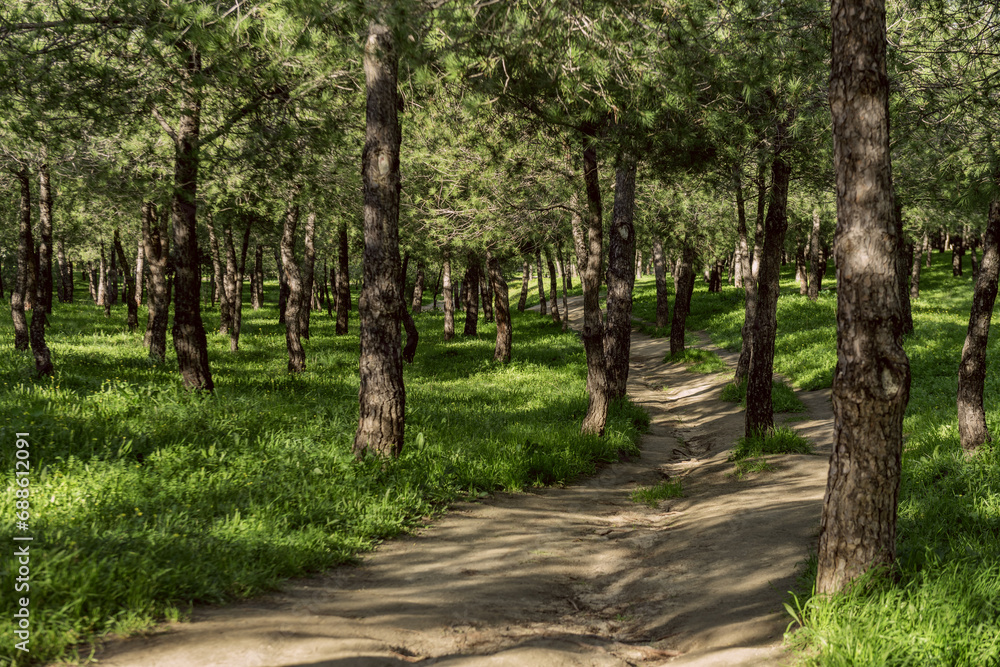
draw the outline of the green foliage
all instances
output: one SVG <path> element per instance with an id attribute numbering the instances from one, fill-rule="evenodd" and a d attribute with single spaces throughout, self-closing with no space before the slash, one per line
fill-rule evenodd
<path id="1" fill-rule="evenodd" d="M 195 602 L 221 602 L 271 589 L 284 578 L 352 561 L 357 554 L 435 514 L 458 498 L 569 481 L 625 454 L 635 454 L 637 434 L 648 426 L 648 415 L 628 401 L 612 405 L 605 437 L 579 435 L 579 424 L 586 410 L 584 354 L 577 338 L 538 316 L 514 314 L 514 361 L 506 365 L 492 361 L 494 326 L 480 322 L 480 337 L 441 341 L 442 313 L 421 313 L 415 318 L 422 337 L 415 364 L 406 367 L 407 435 L 402 457 L 387 464 L 353 459 L 351 444 L 357 420 L 358 321 L 351 319 L 351 336 L 333 336 L 333 322 L 320 312 L 313 315 L 305 372 L 298 377 L 287 374 L 284 335 L 272 303 L 259 311 L 245 310 L 240 352 L 228 352 L 228 337 L 210 333 L 210 353 L 218 389 L 212 397 L 183 391 L 170 350 L 165 365 L 149 364 L 139 335 L 124 332 L 124 307 L 115 307 L 109 320 L 78 290 L 76 304 L 57 304 L 48 337 L 57 369 L 54 379 L 34 380 L 30 355 L 13 351 L 10 321 L 0 324 L 0 439 L 12 444 L 14 431 L 31 433 L 32 659 L 56 660 L 77 642 L 87 642 L 107 632 L 132 632 L 181 613 Z M 10 544 L 14 531 L 14 447 L 3 447 L 0 538 Z M 20 661 L 10 623 L 0 629 L 2 657 Z M 13 596 L 3 596 L 2 614 L 13 615 Z M 10 582 L 17 565 L 8 558 L 1 567 Z"/>
<path id="2" fill-rule="evenodd" d="M 640 487 L 633 491 L 630 497 L 633 502 L 638 503 L 643 503 L 655 508 L 661 500 L 683 497 L 683 491 L 681 481 L 672 482 L 665 480 L 653 486 Z"/>
<path id="3" fill-rule="evenodd" d="M 771 454 L 812 454 L 812 446 L 806 439 L 788 427 L 778 427 L 771 432 L 759 433 L 740 438 L 732 450 L 728 460 L 733 461 L 739 461 Z"/>
<path id="4" fill-rule="evenodd" d="M 673 355 L 668 354 L 664 359 L 664 362 L 682 363 L 691 364 L 688 370 L 698 373 L 712 373 L 719 372 L 729 369 L 726 364 L 714 351 L 695 348 L 687 348 L 682 351 Z"/>
<path id="5" fill-rule="evenodd" d="M 775 378 L 772 382 L 772 401 L 773 411 L 777 413 L 791 413 L 804 412 L 806 407 L 791 388 L 782 381 Z M 721 400 L 729 402 L 739 402 L 745 409 L 746 403 L 746 396 L 747 380 L 740 383 L 731 382 L 724 387 L 720 396 Z"/>
<path id="6" fill-rule="evenodd" d="M 771 472 L 775 468 L 763 458 L 748 458 L 735 461 L 735 471 L 732 475 L 738 479 L 741 479 L 749 474 L 763 472 Z"/>

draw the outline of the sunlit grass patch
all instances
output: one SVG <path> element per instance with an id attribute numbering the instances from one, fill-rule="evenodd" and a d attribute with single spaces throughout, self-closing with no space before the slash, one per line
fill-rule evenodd
<path id="1" fill-rule="evenodd" d="M 661 500 L 683 497 L 683 493 L 682 484 L 680 480 L 673 482 L 668 480 L 664 480 L 653 486 L 646 486 L 635 489 L 630 496 L 631 500 L 636 503 L 643 503 L 655 508 Z"/>
<path id="2" fill-rule="evenodd" d="M 805 404 L 798 398 L 793 390 L 780 380 L 774 379 L 772 383 L 772 408 L 775 413 L 789 413 L 804 412 L 806 408 Z M 720 395 L 720 399 L 727 402 L 739 402 L 745 409 L 746 405 L 746 396 L 747 380 L 740 383 L 731 382 L 724 387 Z"/>
<path id="3" fill-rule="evenodd" d="M 758 433 L 740 438 L 730 452 L 729 461 L 738 461 L 771 454 L 812 454 L 812 445 L 803 437 L 794 431 L 786 427 L 779 427 L 770 432 Z"/>
<path id="4" fill-rule="evenodd" d="M 685 350 L 673 355 L 668 355 L 664 358 L 664 362 L 690 364 L 688 370 L 694 372 L 708 374 L 723 371 L 728 369 L 727 364 L 713 351 L 696 348 L 686 348 Z"/>

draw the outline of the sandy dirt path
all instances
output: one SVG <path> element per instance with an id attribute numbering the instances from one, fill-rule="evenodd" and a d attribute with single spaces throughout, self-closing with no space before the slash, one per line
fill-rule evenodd
<path id="1" fill-rule="evenodd" d="M 368 667 L 410 664 L 488 667 L 512 666 L 739 665 L 783 664 L 788 659 L 779 646 L 788 620 L 781 605 L 816 537 L 833 428 L 828 391 L 800 393 L 810 412 L 791 425 L 818 445 L 817 456 L 770 456 L 776 471 L 736 479 L 726 453 L 743 431 L 743 414 L 737 406 L 717 400 L 726 375 L 699 375 L 663 361 L 669 342 L 633 333 L 629 394 L 651 414 L 651 429 L 641 442 L 641 458 L 611 466 L 572 486 L 519 494 L 499 494 L 482 503 L 463 503 L 415 535 L 389 541 L 364 558 L 362 566 L 337 568 L 317 577 L 289 581 L 281 592 L 226 607 L 196 609 L 190 622 L 169 625 L 149 635 L 108 643 L 95 657 L 107 667 Z M 651 485 L 666 478 L 681 480 L 686 497 L 664 501 L 655 509 L 628 499 L 638 485 Z"/>

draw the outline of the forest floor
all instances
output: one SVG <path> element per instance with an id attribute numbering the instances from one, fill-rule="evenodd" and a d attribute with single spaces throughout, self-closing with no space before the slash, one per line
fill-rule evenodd
<path id="1" fill-rule="evenodd" d="M 808 411 L 794 416 L 776 415 L 815 444 L 816 454 L 767 456 L 774 470 L 737 477 L 727 452 L 743 433 L 743 410 L 718 398 L 727 374 L 699 375 L 664 360 L 670 342 L 633 332 L 629 393 L 651 416 L 650 430 L 641 440 L 641 457 L 604 467 L 598 474 L 568 486 L 497 495 L 478 503 L 459 503 L 416 534 L 386 542 L 356 566 L 339 567 L 312 578 L 292 580 L 279 592 L 230 606 L 195 608 L 190 621 L 167 625 L 143 636 L 108 642 L 94 657 L 109 667 L 367 667 L 410 664 L 491 667 L 509 666 L 742 665 L 786 664 L 791 659 L 780 646 L 789 619 L 782 606 L 816 540 L 833 431 L 829 391 L 798 392 Z M 656 508 L 630 500 L 635 488 L 665 481 L 681 481 L 684 497 L 660 501 Z M 580 322 L 580 299 L 576 297 L 572 322 Z M 733 355 L 717 350 L 730 363 Z"/>

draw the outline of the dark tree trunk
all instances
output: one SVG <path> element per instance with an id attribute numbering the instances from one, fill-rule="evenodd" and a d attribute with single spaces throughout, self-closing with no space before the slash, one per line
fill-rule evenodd
<path id="1" fill-rule="evenodd" d="M 451 253 L 447 249 L 443 254 L 443 267 L 442 271 L 443 291 L 444 325 L 444 330 L 443 335 L 445 341 L 450 340 L 454 337 L 454 304 L 451 280 Z"/>
<path id="2" fill-rule="evenodd" d="M 287 208 L 280 246 L 281 258 L 288 289 L 285 323 L 286 331 L 286 345 L 288 353 L 288 371 L 292 373 L 302 372 L 305 368 L 305 354 L 301 342 L 301 316 L 300 311 L 303 305 L 303 288 L 300 270 L 294 254 L 295 246 L 295 236 L 299 215 L 299 205 L 291 202 Z"/>
<path id="3" fill-rule="evenodd" d="M 440 289 L 441 289 L 441 282 L 443 270 L 443 265 L 439 272 L 433 289 L 432 302 L 432 311 L 437 311 L 437 301 Z"/>
<path id="4" fill-rule="evenodd" d="M 50 351 L 45 341 L 45 328 L 47 324 L 47 318 L 44 306 L 41 302 L 43 296 L 38 292 L 36 306 L 33 310 L 30 328 L 30 344 L 36 365 L 36 373 L 40 376 L 51 376 L 54 372 Z"/>
<path id="5" fill-rule="evenodd" d="M 284 324 L 286 320 L 286 314 L 289 291 L 286 274 L 283 265 L 281 254 L 280 241 L 278 246 L 274 248 L 275 259 L 279 281 L 279 324 Z"/>
<path id="6" fill-rule="evenodd" d="M 491 284 L 491 290 L 494 296 L 494 308 L 496 325 L 497 329 L 494 360 L 506 363 L 510 361 L 512 352 L 512 330 L 508 292 L 508 286 L 503 276 L 499 262 L 492 254 L 487 253 L 487 265 L 488 279 Z"/>
<path id="7" fill-rule="evenodd" d="M 972 244 L 969 249 L 970 257 L 970 265 L 973 281 L 977 278 L 979 268 L 976 248 L 976 244 Z"/>
<path id="8" fill-rule="evenodd" d="M 72 278 L 72 273 L 66 258 L 64 246 L 61 237 L 56 244 L 56 255 L 59 278 L 59 283 L 57 289 L 57 296 L 60 303 L 67 303 L 72 302 L 72 290 L 68 287 Z M 3 297 L 2 286 L 2 281 L 0 281 L 0 297 Z"/>
<path id="9" fill-rule="evenodd" d="M 52 209 L 53 205 L 49 174 L 47 165 L 43 164 L 39 170 L 39 203 L 40 207 L 38 261 L 39 266 L 38 285 L 38 304 L 47 314 L 52 312 L 53 277 L 52 272 Z"/>
<path id="10" fill-rule="evenodd" d="M 145 270 L 144 263 L 145 254 L 144 247 L 144 242 L 140 235 L 137 246 L 137 253 L 136 266 L 134 278 L 134 301 L 137 308 L 142 305 L 143 285 L 143 278 Z"/>
<path id="11" fill-rule="evenodd" d="M 904 243 L 904 236 L 901 205 L 897 198 L 894 207 L 894 217 L 896 228 L 896 233 L 901 242 L 897 245 L 896 272 L 901 310 L 900 335 L 906 335 L 913 332 L 913 323 L 910 299 L 910 286 L 909 281 L 912 259 L 913 245 Z"/>
<path id="12" fill-rule="evenodd" d="M 541 259 L 541 254 L 540 243 L 535 247 L 535 264 L 537 268 L 537 283 L 539 298 L 539 311 L 542 316 L 547 315 L 547 300 L 544 285 L 544 276 L 543 267 Z"/>
<path id="13" fill-rule="evenodd" d="M 962 260 L 965 253 L 962 236 L 951 237 L 953 277 L 961 277 L 963 274 Z"/>
<path id="14" fill-rule="evenodd" d="M 659 328 L 664 328 L 670 325 L 669 314 L 669 296 L 666 279 L 666 265 L 661 241 L 659 236 L 655 236 L 653 244 L 653 259 L 656 284 L 657 303 L 656 312 L 656 326 Z M 749 260 L 744 263 L 749 267 Z"/>
<path id="15" fill-rule="evenodd" d="M 425 275 L 425 264 L 423 260 L 418 260 L 417 271 L 414 287 L 411 307 L 413 313 L 420 313 L 422 309 L 422 305 Z"/>
<path id="16" fill-rule="evenodd" d="M 616 183 L 611 226 L 609 230 L 609 243 L 607 277 L 607 319 L 604 338 L 604 351 L 607 369 L 606 374 L 609 400 L 616 400 L 625 397 L 628 377 L 631 339 L 632 295 L 635 280 L 636 242 L 633 222 L 636 170 L 636 162 L 626 156 L 616 170 Z"/>
<path id="17" fill-rule="evenodd" d="M 482 304 L 484 322 L 495 322 L 493 284 L 489 277 L 488 267 L 485 262 L 480 268 L 480 292 Z"/>
<path id="18" fill-rule="evenodd" d="M 400 273 L 400 316 L 403 328 L 406 335 L 405 343 L 402 349 L 402 358 L 405 363 L 412 364 L 414 360 L 419 341 L 419 332 L 416 326 L 412 315 L 406 305 L 406 299 L 401 297 L 405 292 L 405 272 L 401 270 Z M 404 266 L 408 263 L 404 259 Z"/>
<path id="19" fill-rule="evenodd" d="M 560 314 L 558 304 L 558 278 L 551 251 L 547 246 L 545 249 L 545 257 L 550 279 L 550 283 L 549 294 L 551 298 L 551 307 L 550 309 L 553 322 L 557 324 L 561 322 Z"/>
<path id="20" fill-rule="evenodd" d="M 562 315 L 562 330 L 567 332 L 569 325 L 568 296 L 568 292 L 571 287 L 570 269 L 563 253 L 562 243 L 561 239 L 556 246 L 557 258 L 560 265 L 563 283 L 562 294 L 562 302 L 563 306 Z"/>
<path id="21" fill-rule="evenodd" d="M 392 32 L 379 17 L 371 21 L 363 59 L 366 78 L 366 138 L 362 162 L 364 197 L 364 280 L 359 304 L 361 353 L 360 358 L 360 417 L 353 448 L 356 455 L 362 457 L 369 453 L 382 457 L 397 457 L 402 450 L 405 424 L 405 393 L 402 368 L 400 316 L 406 309 L 402 299 L 398 239 L 400 176 L 399 172 L 400 128 L 398 119 L 397 76 L 398 57 Z"/>
<path id="22" fill-rule="evenodd" d="M 479 305 L 480 258 L 476 252 L 470 251 L 467 256 L 467 267 L 463 283 L 463 291 L 465 311 L 465 322 L 463 336 L 477 336 Z"/>
<path id="23" fill-rule="evenodd" d="M 229 307 L 230 321 L 229 331 L 231 352 L 238 351 L 242 320 L 241 314 L 242 306 L 242 272 L 239 265 L 233 237 L 231 223 L 223 226 L 223 241 L 226 257 L 223 286 L 225 290 L 225 300 Z"/>
<path id="24" fill-rule="evenodd" d="M 302 301 L 300 305 L 300 335 L 305 340 L 309 340 L 309 328 L 314 295 L 315 249 L 315 222 L 316 216 L 315 212 L 309 212 L 306 222 L 304 241 L 304 253 L 302 265 Z"/>
<path id="25" fill-rule="evenodd" d="M 115 250 L 112 247 L 110 261 L 110 266 L 106 283 L 106 315 L 110 314 L 108 307 L 113 306 L 118 304 L 118 262 Z"/>
<path id="26" fill-rule="evenodd" d="M 796 250 L 795 260 L 796 268 L 796 279 L 799 285 L 800 295 L 808 295 L 808 275 L 806 271 L 805 252 L 805 247 L 800 243 L 796 243 Z"/>
<path id="27" fill-rule="evenodd" d="M 746 437 L 773 430 L 773 409 L 771 393 L 774 351 L 777 325 L 776 316 L 782 252 L 787 228 L 787 198 L 791 167 L 785 160 L 784 154 L 787 149 L 786 127 L 780 122 L 776 133 L 773 159 L 770 200 L 765 225 L 765 233 L 757 285 L 757 300 L 753 336 L 753 345 L 747 379 L 745 422 Z"/>
<path id="28" fill-rule="evenodd" d="M 671 322 L 670 337 L 670 355 L 677 355 L 685 350 L 685 338 L 686 318 L 689 313 L 695 278 L 693 266 L 696 256 L 696 251 L 694 246 L 689 240 L 685 239 L 681 255 L 677 263 L 677 278 L 673 318 Z"/>
<path id="29" fill-rule="evenodd" d="M 174 278 L 173 282 L 174 304 L 173 343 L 184 384 L 189 389 L 212 391 L 214 386 L 209 366 L 206 335 L 201 315 L 199 258 L 197 238 L 197 191 L 199 160 L 198 149 L 200 126 L 200 99 L 196 79 L 200 77 L 201 58 L 195 51 L 188 51 L 186 59 L 186 74 L 182 83 L 183 97 L 179 126 L 176 135 L 174 194 L 172 206 Z"/>
<path id="30" fill-rule="evenodd" d="M 16 174 L 20 187 L 19 224 L 17 263 L 17 269 L 14 286 L 11 292 L 11 308 L 15 337 L 15 349 L 21 351 L 29 350 L 30 338 L 29 328 L 25 312 L 25 296 L 28 285 L 28 275 L 30 271 L 31 251 L 33 244 L 31 225 L 31 196 L 29 176 L 26 167 Z"/>
<path id="31" fill-rule="evenodd" d="M 998 290 L 998 276 L 1000 272 L 1000 199 L 995 199 L 990 204 L 987 227 L 984 240 L 982 261 L 975 285 L 969 323 L 959 368 L 957 397 L 958 419 L 961 446 L 967 451 L 975 451 L 979 446 L 992 440 L 986 425 L 984 406 L 984 392 L 986 373 L 986 356 L 991 318 Z"/>
<path id="32" fill-rule="evenodd" d="M 264 279 L 263 262 L 263 248 L 260 244 L 256 244 L 254 259 L 254 268 L 251 283 L 251 301 L 253 310 L 258 310 L 262 307 L 263 301 L 263 283 Z"/>
<path id="33" fill-rule="evenodd" d="M 135 286 L 134 277 L 130 275 L 126 275 L 126 292 L 125 301 L 127 308 L 127 319 L 126 323 L 129 332 L 134 332 L 138 327 L 138 308 L 135 297 Z M 114 229 L 114 246 L 115 254 L 119 263 L 124 267 L 128 267 L 128 262 L 121 243 L 119 229 Z"/>
<path id="34" fill-rule="evenodd" d="M 822 281 L 826 270 L 826 259 L 822 250 L 820 230 L 821 230 L 821 220 L 818 208 L 813 213 L 813 224 L 809 244 L 811 275 L 808 287 L 808 298 L 812 301 L 817 301 Z"/>
<path id="35" fill-rule="evenodd" d="M 916 249 L 911 246 L 911 267 L 910 296 L 911 300 L 919 298 L 919 287 L 922 256 L 922 249 Z M 926 243 L 926 235 L 923 243 Z"/>
<path id="36" fill-rule="evenodd" d="M 165 224 L 162 230 L 157 218 L 155 205 L 147 201 L 142 208 L 142 231 L 146 256 L 149 264 L 150 280 L 150 290 L 148 302 L 149 309 L 147 327 L 144 343 L 149 351 L 150 358 L 160 362 L 164 361 L 166 349 L 166 333 L 168 321 L 169 293 L 167 281 L 168 259 L 168 245 Z"/>
<path id="37" fill-rule="evenodd" d="M 925 232 L 923 246 L 926 257 L 925 267 L 930 269 L 931 263 L 931 249 L 928 236 Z"/>
<path id="38" fill-rule="evenodd" d="M 584 317 L 582 337 L 587 363 L 587 388 L 589 399 L 587 412 L 582 424 L 582 433 L 600 435 L 604 433 L 610 400 L 604 351 L 604 328 L 599 300 L 602 267 L 603 227 L 602 205 L 599 181 L 595 134 L 592 130 L 585 134 L 583 156 L 584 179 L 587 197 L 586 239 L 584 235 L 583 222 L 575 212 L 571 216 L 578 266 L 583 287 Z"/>
<path id="39" fill-rule="evenodd" d="M 350 281 L 348 250 L 347 222 L 341 222 L 338 231 L 338 263 L 337 286 L 337 312 L 336 335 L 344 335 L 348 333 L 348 326 L 349 312 L 351 308 Z"/>
<path id="40" fill-rule="evenodd" d="M 219 334 L 227 334 L 231 325 L 231 310 L 225 283 L 226 277 L 223 267 L 218 238 L 214 225 L 214 217 L 210 212 L 206 212 L 205 223 L 209 234 L 210 250 L 212 265 L 212 278 L 210 294 L 210 300 L 213 307 L 218 301 L 219 305 L 220 321 L 218 330 Z"/>
<path id="41" fill-rule="evenodd" d="M 98 305 L 104 306 L 104 311 L 105 317 L 110 317 L 110 299 L 107 294 L 108 290 L 107 269 L 105 247 L 103 239 L 101 242 L 101 252 L 98 277 L 97 298 Z"/>
<path id="42" fill-rule="evenodd" d="M 764 216 L 767 190 L 766 173 L 766 163 L 765 159 L 759 159 L 756 181 L 757 187 L 757 210 L 753 253 L 751 257 L 749 279 L 744 281 L 745 293 L 744 323 L 741 330 L 742 345 L 733 382 L 738 384 L 743 382 L 748 376 L 753 345 L 754 324 L 756 317 L 758 297 L 758 282 L 764 232 Z"/>
<path id="43" fill-rule="evenodd" d="M 524 255 L 522 263 L 522 274 L 521 289 L 517 309 L 520 312 L 525 312 L 526 304 L 528 294 L 530 274 L 530 264 L 527 255 Z"/>
<path id="44" fill-rule="evenodd" d="M 884 0 L 832 1 L 833 49 L 829 98 L 832 111 L 837 202 L 836 264 L 837 268 L 838 361 L 834 376 L 833 399 L 835 439 L 820 529 L 816 594 L 835 594 L 871 567 L 892 563 L 895 555 L 897 505 L 902 444 L 902 422 L 910 387 L 909 363 L 898 335 L 901 314 L 896 266 L 897 245 L 903 241 L 896 234 L 890 152 L 888 103 L 889 83 L 886 68 L 886 32 Z"/>

